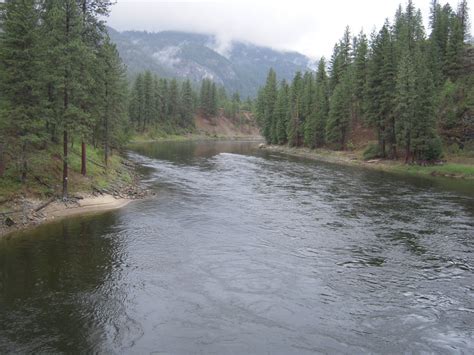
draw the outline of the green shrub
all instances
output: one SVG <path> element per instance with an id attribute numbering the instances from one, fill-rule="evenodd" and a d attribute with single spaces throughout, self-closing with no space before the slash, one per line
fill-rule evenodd
<path id="1" fill-rule="evenodd" d="M 372 143 L 367 146 L 363 153 L 363 159 L 365 160 L 369 160 L 380 157 L 381 155 L 380 149 L 379 148 L 377 144 Z"/>
<path id="2" fill-rule="evenodd" d="M 442 142 L 440 138 L 436 136 L 426 142 L 423 150 L 420 151 L 418 159 L 422 160 L 431 161 L 435 161 L 442 157 L 443 150 L 442 146 Z"/>

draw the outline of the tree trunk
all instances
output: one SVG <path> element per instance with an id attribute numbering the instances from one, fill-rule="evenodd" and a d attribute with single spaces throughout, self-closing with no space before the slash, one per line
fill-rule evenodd
<path id="1" fill-rule="evenodd" d="M 27 172 L 27 168 L 26 149 L 26 143 L 23 143 L 22 148 L 22 157 L 21 155 L 22 163 L 21 178 L 21 182 L 24 184 L 26 182 Z"/>
<path id="2" fill-rule="evenodd" d="M 0 178 L 4 176 L 5 170 L 4 152 L 4 144 L 2 143 L 0 143 Z"/>
<path id="3" fill-rule="evenodd" d="M 84 176 L 86 176 L 87 172 L 87 165 L 86 161 L 87 157 L 86 150 L 86 145 L 84 141 L 84 139 L 81 144 L 81 174 Z"/>
<path id="4" fill-rule="evenodd" d="M 106 79 L 105 86 L 105 101 L 106 106 L 105 107 L 104 128 L 105 128 L 104 133 L 105 137 L 104 138 L 104 158 L 106 169 L 108 168 L 109 148 L 109 105 L 108 101 L 109 99 L 108 94 L 109 96 L 108 83 Z"/>
<path id="5" fill-rule="evenodd" d="M 106 167 L 108 167 L 109 149 L 108 129 L 108 119 L 106 119 L 105 122 L 105 132 L 104 157 Z"/>
<path id="6" fill-rule="evenodd" d="M 67 199 L 68 193 L 68 134 L 67 130 L 64 130 L 63 135 L 63 191 L 62 193 L 63 199 Z"/>
<path id="7" fill-rule="evenodd" d="M 408 140 L 406 144 L 405 161 L 406 165 L 409 161 L 410 157 L 410 152 L 411 148 L 410 145 L 410 140 Z"/>
<path id="8" fill-rule="evenodd" d="M 382 158 L 385 158 L 386 156 L 386 144 L 385 139 L 383 136 L 381 139 L 381 152 Z"/>

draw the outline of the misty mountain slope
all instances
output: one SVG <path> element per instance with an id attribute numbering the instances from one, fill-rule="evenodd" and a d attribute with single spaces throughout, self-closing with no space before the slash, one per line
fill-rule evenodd
<path id="1" fill-rule="evenodd" d="M 213 36 L 200 34 L 170 31 L 155 33 L 132 31 L 119 32 L 109 28 L 110 37 L 116 43 L 121 56 L 128 69 L 130 76 L 147 69 L 163 77 L 189 78 L 197 83 L 204 78 L 210 78 L 220 85 L 224 85 L 230 92 L 237 91 L 244 96 L 254 96 L 258 88 L 264 84 L 269 69 L 274 68 L 279 79 L 291 80 L 297 70 L 304 71 L 314 66 L 313 62 L 304 55 L 294 52 L 281 52 L 268 48 L 240 42 L 234 42 L 223 51 Z"/>

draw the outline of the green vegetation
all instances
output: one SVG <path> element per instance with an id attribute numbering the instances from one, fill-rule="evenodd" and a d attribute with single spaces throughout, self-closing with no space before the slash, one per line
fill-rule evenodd
<path id="1" fill-rule="evenodd" d="M 31 153 L 29 157 L 29 166 L 27 183 L 23 183 L 19 180 L 15 169 L 8 169 L 0 181 L 0 201 L 9 200 L 24 195 L 40 198 L 47 198 L 55 195 L 57 191 L 61 188 L 62 167 L 61 148 L 59 145 L 50 145 L 45 149 Z M 103 165 L 104 150 L 92 146 L 88 146 L 88 173 L 86 177 L 81 174 L 81 155 L 80 150 L 75 146 L 70 149 L 69 162 L 69 180 L 70 186 L 69 193 L 73 194 L 77 192 L 90 191 L 94 188 L 105 189 L 118 181 L 125 183 L 131 183 L 133 178 L 130 174 L 129 170 L 122 164 L 122 158 L 118 155 L 114 155 L 110 157 L 108 166 Z"/>
<path id="2" fill-rule="evenodd" d="M 203 79 L 199 91 L 194 88 L 189 80 L 180 83 L 175 79 L 170 80 L 158 77 L 147 71 L 138 75 L 134 81 L 130 94 L 129 115 L 132 126 L 139 136 L 149 139 L 187 135 L 195 131 L 194 115 L 199 114 L 209 119 L 216 117 L 220 109 L 226 117 L 234 120 L 238 118 L 242 109 L 250 109 L 253 103 L 249 102 L 241 103 L 239 94 L 235 93 L 229 98 L 224 87 L 219 87 L 209 79 Z"/>
<path id="3" fill-rule="evenodd" d="M 363 155 L 366 160 L 377 158 L 397 160 L 402 157 L 406 163 L 431 164 L 443 157 L 443 146 L 460 151 L 472 149 L 474 127 L 473 116 L 474 88 L 474 47 L 469 42 L 467 1 L 461 1 L 456 12 L 447 4 L 442 6 L 435 0 L 431 3 L 430 34 L 426 35 L 423 27 L 421 13 L 410 0 L 404 9 L 400 6 L 396 12 L 393 24 L 387 20 L 380 30 L 371 34 L 369 41 L 363 32 L 353 37 L 347 27 L 343 37 L 335 46 L 329 65 L 329 77 L 326 73 L 326 62 L 322 57 L 316 74 L 297 72 L 289 88 L 284 81 L 279 85 L 274 71 L 270 69 L 266 85 L 260 89 L 255 106 L 255 113 L 263 135 L 268 143 L 310 148 L 325 147 L 336 150 L 351 150 L 367 144 L 375 138 L 377 144 L 368 146 Z M 428 173 L 436 171 L 470 174 L 470 168 L 453 165 L 446 165 L 442 168 L 424 169 Z"/>
<path id="4" fill-rule="evenodd" d="M 210 119 L 223 111 L 231 118 L 238 119 L 241 108 L 250 108 L 251 102 L 242 103 L 237 93 L 228 98 L 225 91 L 210 80 L 204 79 L 199 93 L 188 80 L 182 82 L 160 78 L 148 71 L 138 75 L 131 86 L 126 80 L 126 71 L 115 46 L 111 43 L 103 18 L 109 14 L 113 1 L 103 0 L 34 0 L 10 1 L 0 4 L 0 149 L 0 196 L 8 196 L 19 191 L 35 195 L 60 194 L 66 200 L 71 191 L 88 190 L 92 186 L 102 187 L 119 176 L 125 182 L 130 179 L 116 162 L 121 159 L 115 155 L 135 134 L 149 138 L 182 136 L 194 131 L 194 114 L 199 113 Z M 75 176 L 79 172 L 82 178 Z"/>
<path id="5" fill-rule="evenodd" d="M 115 47 L 110 41 L 102 18 L 108 14 L 112 1 L 96 0 L 25 0 L 21 1 L 7 1 L 1 4 L 0 73 L 2 80 L 0 87 L 0 175 L 5 193 L 16 190 L 21 182 L 20 191 L 38 193 L 62 190 L 62 197 L 67 199 L 69 192 L 81 187 L 85 180 L 76 179 L 74 173 L 79 170 L 83 177 L 93 176 L 91 183 L 105 184 L 104 172 L 110 180 L 118 173 L 117 157 L 110 157 L 114 148 L 119 148 L 128 138 L 128 122 L 126 114 L 127 92 L 125 70 Z M 99 170 L 87 161 L 97 160 L 104 167 Z M 96 156 L 100 150 L 102 157 Z"/>

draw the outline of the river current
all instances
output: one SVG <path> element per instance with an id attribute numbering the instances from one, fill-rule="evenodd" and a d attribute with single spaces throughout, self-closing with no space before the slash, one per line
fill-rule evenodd
<path id="1" fill-rule="evenodd" d="M 0 240 L 0 352 L 66 352 L 200 354 L 221 354 L 394 353 L 409 352 L 466 353 L 474 349 L 474 192 L 470 183 L 440 179 L 412 178 L 290 157 L 258 149 L 256 142 L 162 142 L 135 145 L 128 155 L 142 164 L 145 185 L 157 193 L 155 197 L 133 202 L 121 210 L 67 219 Z"/>

